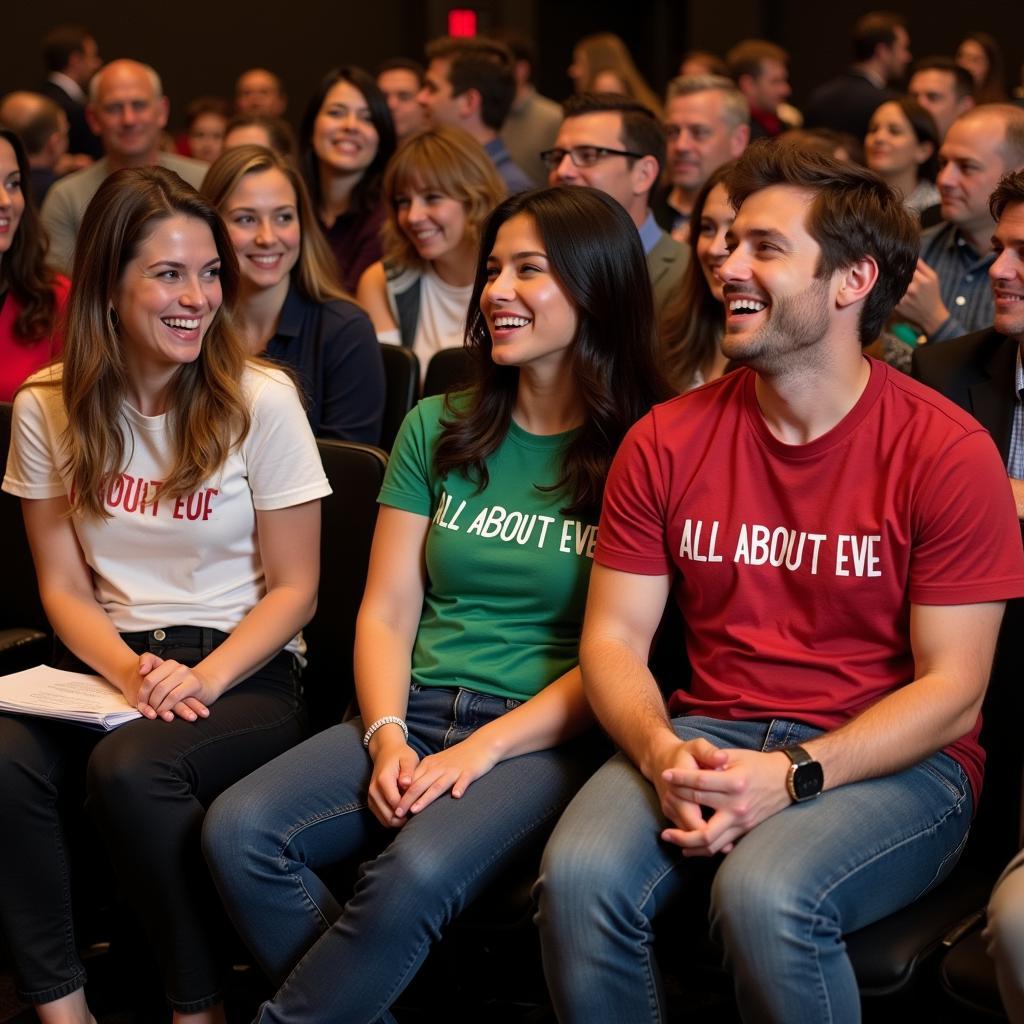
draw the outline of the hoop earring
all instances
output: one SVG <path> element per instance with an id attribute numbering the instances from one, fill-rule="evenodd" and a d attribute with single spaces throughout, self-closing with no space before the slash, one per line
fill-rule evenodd
<path id="1" fill-rule="evenodd" d="M 112 329 L 116 331 L 119 325 L 119 317 L 115 309 L 111 307 L 108 312 L 108 318 Z"/>

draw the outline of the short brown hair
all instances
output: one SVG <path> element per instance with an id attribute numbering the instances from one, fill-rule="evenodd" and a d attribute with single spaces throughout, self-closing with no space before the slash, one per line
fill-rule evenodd
<path id="1" fill-rule="evenodd" d="M 484 148 L 464 130 L 453 126 L 440 125 L 415 134 L 400 145 L 385 172 L 382 189 L 387 218 L 383 230 L 384 256 L 389 263 L 402 267 L 422 267 L 423 261 L 411 242 L 397 225 L 396 199 L 398 193 L 414 184 L 419 188 L 433 189 L 462 203 L 466 211 L 466 233 L 476 243 L 484 220 L 506 195 L 506 188 Z"/>
<path id="2" fill-rule="evenodd" d="M 468 38 L 443 37 L 432 41 L 426 47 L 427 60 L 445 60 L 449 61 L 448 78 L 454 97 L 474 88 L 481 96 L 480 116 L 485 126 L 499 132 L 511 109 L 516 89 L 511 51 L 503 43 L 482 37 Z"/>
<path id="3" fill-rule="evenodd" d="M 998 222 L 1008 206 L 1024 202 L 1024 170 L 1016 170 L 1003 176 L 991 196 L 989 206 L 993 220 Z"/>
<path id="4" fill-rule="evenodd" d="M 896 28 L 908 29 L 906 19 L 897 13 L 889 11 L 876 11 L 866 13 L 856 21 L 853 32 L 854 52 L 857 61 L 865 61 L 871 58 L 879 44 L 890 46 L 894 45 L 896 38 Z"/>
<path id="5" fill-rule="evenodd" d="M 860 344 L 867 345 L 874 340 L 911 281 L 918 258 L 919 232 L 914 220 L 891 189 L 869 170 L 788 143 L 784 136 L 776 140 L 762 140 L 749 146 L 725 181 L 733 206 L 738 209 L 751 194 L 781 184 L 810 191 L 814 195 L 806 213 L 806 228 L 821 250 L 816 276 L 823 279 L 865 257 L 871 257 L 878 266 L 878 277 L 862 308 L 859 323 Z"/>
<path id="6" fill-rule="evenodd" d="M 742 75 L 749 75 L 756 78 L 762 73 L 764 62 L 772 60 L 784 65 L 788 65 L 789 55 L 783 48 L 769 41 L 760 39 L 748 39 L 742 41 L 729 50 L 725 58 L 729 75 L 736 83 Z"/>

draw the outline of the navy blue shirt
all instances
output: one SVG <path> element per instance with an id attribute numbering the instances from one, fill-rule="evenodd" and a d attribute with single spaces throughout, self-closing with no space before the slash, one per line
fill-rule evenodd
<path id="1" fill-rule="evenodd" d="M 385 383 L 383 362 L 375 332 L 367 315 L 353 303 L 343 300 L 320 303 L 305 298 L 293 284 L 287 294 L 276 333 L 267 346 L 265 355 L 293 370 L 305 400 L 307 415 L 315 436 L 379 445 L 385 395 Z"/>

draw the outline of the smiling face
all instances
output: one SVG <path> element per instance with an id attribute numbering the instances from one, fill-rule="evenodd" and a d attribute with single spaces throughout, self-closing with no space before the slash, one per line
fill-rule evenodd
<path id="1" fill-rule="evenodd" d="M 997 331 L 1024 344 L 1024 202 L 1007 205 L 996 227 L 993 236 L 993 248 L 998 256 L 989 269 L 989 277 L 993 291 L 995 306 L 994 326 Z"/>
<path id="2" fill-rule="evenodd" d="M 717 272 L 728 256 L 728 249 L 726 243 L 726 235 L 735 218 L 735 213 L 729 200 L 728 193 L 723 184 L 718 184 L 711 189 L 705 202 L 700 221 L 700 231 L 696 246 L 696 255 L 709 289 L 717 301 L 723 302 L 723 283 Z"/>
<path id="3" fill-rule="evenodd" d="M 181 365 L 193 362 L 199 356 L 203 339 L 222 301 L 219 273 L 220 261 L 212 233 L 205 222 L 196 218 L 177 214 L 158 220 L 133 257 L 125 266 L 110 301 L 119 323 L 118 332 L 130 371 L 135 377 L 169 376 Z"/>
<path id="4" fill-rule="evenodd" d="M 723 94 L 718 90 L 711 89 L 675 97 L 670 100 L 666 111 L 667 129 L 669 136 L 669 167 L 672 184 L 686 192 L 698 192 L 712 171 L 729 160 L 739 156 L 746 144 L 748 133 L 746 126 L 731 127 L 724 114 Z"/>
<path id="5" fill-rule="evenodd" d="M 410 241 L 422 259 L 429 262 L 449 254 L 459 247 L 466 238 L 466 211 L 463 203 L 439 191 L 417 182 L 411 182 L 396 190 L 394 202 L 398 227 Z"/>
<path id="6" fill-rule="evenodd" d="M 13 148 L 7 140 L 0 138 L 0 260 L 10 249 L 14 241 L 24 209 L 25 203 L 21 174 Z"/>
<path id="7" fill-rule="evenodd" d="M 286 282 L 299 257 L 301 248 L 301 234 L 295 190 L 283 172 L 275 167 L 245 174 L 225 203 L 221 212 L 227 224 L 233 247 L 238 258 L 243 284 L 246 290 L 261 290 L 275 287 Z"/>
<path id="8" fill-rule="evenodd" d="M 918 143 L 912 125 L 899 105 L 893 102 L 887 102 L 879 106 L 872 116 L 865 139 L 865 152 L 868 167 L 883 177 L 893 177 L 914 170 L 930 156 L 932 147 L 929 143 Z"/>
<path id="9" fill-rule="evenodd" d="M 159 148 L 160 135 L 167 122 L 168 106 L 166 98 L 157 94 L 153 79 L 144 66 L 128 60 L 119 60 L 107 65 L 98 74 L 96 101 L 86 108 L 90 126 L 101 137 L 106 154 L 121 164 L 136 164 L 154 161 Z"/>
<path id="10" fill-rule="evenodd" d="M 362 93 L 349 82 L 340 79 L 327 93 L 314 122 L 312 144 L 318 158 L 324 165 L 341 174 L 361 173 L 370 165 L 377 153 L 379 142 L 378 132 L 372 121 L 370 109 Z"/>
<path id="11" fill-rule="evenodd" d="M 718 271 L 725 284 L 726 328 L 721 344 L 724 355 L 761 371 L 772 371 L 788 364 L 797 355 L 817 345 L 830 329 L 830 311 L 834 304 L 834 280 L 815 277 L 821 251 L 805 226 L 806 209 L 813 196 L 805 190 L 782 185 L 768 187 L 750 195 L 743 203 L 728 234 L 730 254 Z"/>
<path id="12" fill-rule="evenodd" d="M 480 306 L 492 339 L 492 360 L 501 365 L 556 369 L 567 366 L 577 327 L 577 316 L 575 308 L 551 271 L 545 247 L 532 216 L 519 214 L 504 222 L 498 230 L 487 264 L 487 281 L 481 295 Z"/>
<path id="13" fill-rule="evenodd" d="M 568 152 L 576 147 L 586 146 L 617 150 L 629 149 L 622 140 L 622 113 L 608 111 L 595 111 L 566 118 L 560 126 L 554 148 L 567 151 L 560 164 L 549 172 L 549 184 L 584 185 L 599 189 L 618 201 L 634 218 L 646 216 L 647 195 L 653 182 L 653 176 L 638 159 L 617 155 L 604 155 L 590 167 L 577 167 Z"/>

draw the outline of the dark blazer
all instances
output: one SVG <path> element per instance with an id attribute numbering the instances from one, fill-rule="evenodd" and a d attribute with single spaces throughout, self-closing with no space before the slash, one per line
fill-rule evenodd
<path id="1" fill-rule="evenodd" d="M 99 159 L 103 154 L 102 143 L 89 127 L 85 115 L 85 106 L 69 95 L 55 82 L 45 81 L 38 90 L 63 109 L 68 119 L 69 127 L 69 153 L 86 153 L 94 159 Z"/>
<path id="2" fill-rule="evenodd" d="M 912 377 L 937 390 L 975 417 L 991 434 L 1005 463 L 1008 452 L 1013 414 L 1017 342 L 990 329 L 949 341 L 915 349 L 912 359 Z M 1008 715 L 1018 722 L 1024 709 L 1024 701 L 1019 684 L 1024 675 L 1024 598 L 1008 600 L 997 644 L 991 675 L 992 685 L 1000 687 L 1004 695 L 1003 702 Z M 999 834 L 998 846 L 1013 850 L 1020 842 L 1015 830 L 1016 812 L 1010 814 L 1008 808 L 1020 806 L 1020 771 L 1010 771 L 999 759 L 999 747 L 993 745 L 993 756 L 986 766 L 986 788 L 989 792 L 989 806 L 1006 808 L 1005 823 L 992 825 L 993 835 Z M 982 744 L 987 746 L 987 733 L 983 726 Z M 1021 527 L 1024 541 L 1024 524 L 1022 520 Z"/>
<path id="3" fill-rule="evenodd" d="M 1015 374 L 1017 342 L 989 328 L 951 341 L 917 348 L 913 353 L 911 374 L 914 378 L 935 389 L 975 417 L 990 433 L 998 447 L 1004 462 L 1007 458 L 1015 399 Z"/>

